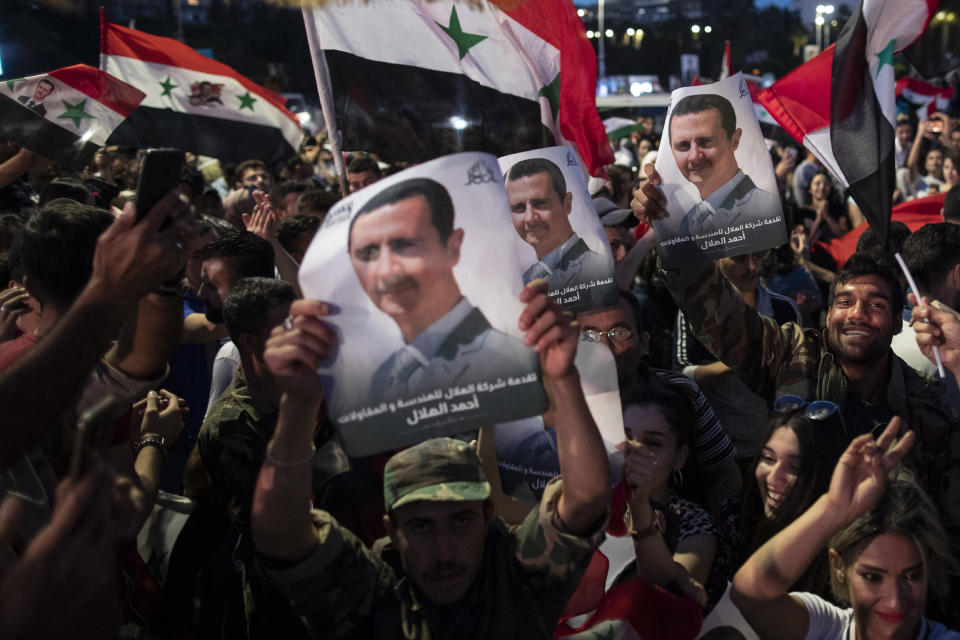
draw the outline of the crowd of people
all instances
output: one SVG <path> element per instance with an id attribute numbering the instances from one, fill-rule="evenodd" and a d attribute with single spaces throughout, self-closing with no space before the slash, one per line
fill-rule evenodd
<path id="1" fill-rule="evenodd" d="M 865 223 L 855 204 L 814 156 L 786 143 L 770 147 L 790 241 L 767 251 L 662 269 L 651 224 L 667 211 L 654 161 L 659 137 L 652 119 L 639 121 L 645 132 L 620 142 L 607 178 L 587 183 L 615 263 L 618 305 L 564 313 L 549 299 L 545 278 L 532 279 L 519 293 L 522 342 L 536 353 L 551 406 L 543 421 L 555 434 L 559 471 L 535 505 L 504 495 L 489 426 L 362 459 L 347 456 L 327 413 L 318 367 L 337 355 L 338 335 L 325 320 L 338 301 L 303 299 L 297 268 L 327 213 L 342 197 L 328 145 L 308 135 L 295 156 L 273 167 L 255 158 L 233 165 L 189 153 L 177 186 L 148 211 L 134 210 L 142 150 L 105 146 L 81 173 L 69 173 L 8 140 L 0 140 L 0 263 L 7 286 L 0 294 L 0 397 L 7 409 L 0 425 L 0 638 L 548 638 L 599 603 L 584 606 L 588 567 L 605 537 L 632 548 L 632 561 L 610 582 L 655 584 L 658 597 L 685 599 L 704 617 L 723 601 L 731 603 L 761 638 L 954 638 L 960 590 L 954 547 L 960 536 L 960 205 L 957 118 L 938 113 L 931 121 L 896 121 L 897 200 L 943 193 L 942 220 L 914 230 L 893 222 L 887 247 L 869 229 L 842 264 L 824 245 Z M 580 342 L 600 343 L 613 352 L 623 417 L 622 473 L 613 478 L 609 455 L 586 400 L 575 360 Z M 136 537 L 171 502 L 190 513 L 163 558 L 141 555 Z M 353 193 L 406 166 L 362 152 L 347 154 L 346 183 Z M 919 288 L 910 292 L 891 259 L 891 246 L 901 253 Z"/>

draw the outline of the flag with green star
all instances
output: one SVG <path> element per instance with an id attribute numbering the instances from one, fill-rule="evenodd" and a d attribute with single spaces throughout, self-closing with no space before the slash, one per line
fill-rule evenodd
<path id="1" fill-rule="evenodd" d="M 13 140 L 55 162 L 73 168 L 78 168 L 86 163 L 97 147 L 103 145 L 112 132 L 132 113 L 145 97 L 144 93 L 101 70 L 85 65 L 75 65 L 44 74 L 0 83 L 0 135 Z"/>
<path id="2" fill-rule="evenodd" d="M 252 158 L 273 162 L 289 158 L 299 147 L 302 134 L 298 117 L 285 108 L 286 100 L 281 96 L 255 83 L 234 69 L 189 47 L 181 42 L 105 22 L 101 25 L 102 59 L 105 69 L 144 91 L 147 95 L 141 106 L 112 136 L 110 142 L 141 147 L 175 147 L 227 161 L 237 162 Z"/>
<path id="3" fill-rule="evenodd" d="M 837 37 L 836 44 L 788 74 L 761 94 L 760 101 L 770 114 L 796 139 L 804 144 L 831 172 L 852 197 L 870 224 L 886 245 L 895 179 L 894 137 L 896 110 L 895 56 L 922 35 L 937 3 L 924 0 L 863 0 Z"/>
<path id="4" fill-rule="evenodd" d="M 596 77 L 595 54 L 570 0 L 529 0 L 520 3 L 509 0 L 437 0 L 427 3 L 372 0 L 361 3 L 332 3 L 303 13 L 308 33 L 322 46 L 344 148 L 374 150 L 386 159 L 421 161 L 458 151 L 485 151 L 501 156 L 530 149 L 565 144 L 575 146 L 592 174 L 614 159 L 595 105 Z"/>

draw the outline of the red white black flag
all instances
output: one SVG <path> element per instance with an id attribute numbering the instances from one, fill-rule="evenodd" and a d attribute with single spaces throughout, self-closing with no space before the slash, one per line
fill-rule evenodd
<path id="1" fill-rule="evenodd" d="M 895 83 L 893 65 L 894 54 L 909 46 L 925 29 L 936 8 L 937 0 L 864 0 L 840 33 L 836 44 L 785 76 L 761 94 L 760 100 L 769 113 L 797 140 L 803 143 L 846 187 L 872 226 L 885 238 L 889 222 L 894 182 Z"/>
<path id="2" fill-rule="evenodd" d="M 104 144 L 109 136 L 140 103 L 144 97 L 143 93 L 107 73 L 86 65 L 75 65 L 37 76 L 8 80 L 0 85 L 0 135 L 13 141 L 57 163 L 72 169 L 78 169 L 88 161 L 96 149 Z"/>
<path id="3" fill-rule="evenodd" d="M 288 158 L 298 149 L 301 137 L 299 122 L 284 106 L 285 102 L 281 96 L 256 84 L 230 67 L 205 56 L 178 41 L 104 22 L 101 26 L 101 52 L 104 69 L 144 91 L 146 95 L 143 104 L 111 137 L 110 142 L 145 147 L 158 146 L 175 147 L 233 162 L 254 158 L 270 162 Z"/>
<path id="4" fill-rule="evenodd" d="M 352 3 L 327 3 L 324 7 L 303 11 L 307 30 L 315 33 L 329 69 L 338 127 L 343 132 L 342 148 L 376 151 L 386 158 L 420 161 L 459 151 L 485 151 L 500 156 L 566 142 L 574 144 L 592 174 L 602 170 L 603 165 L 613 162 L 612 151 L 595 106 L 596 58 L 571 0 L 486 1 L 482 2 L 371 0 Z"/>

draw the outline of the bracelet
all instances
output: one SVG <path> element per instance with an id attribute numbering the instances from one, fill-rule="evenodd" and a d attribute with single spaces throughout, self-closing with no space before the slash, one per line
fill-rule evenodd
<path id="1" fill-rule="evenodd" d="M 644 529 L 638 530 L 634 527 L 631 516 L 631 522 L 627 533 L 637 542 L 653 535 L 663 535 L 666 529 L 666 524 L 663 512 L 658 509 L 654 509 L 652 515 L 650 525 Z"/>
<path id="2" fill-rule="evenodd" d="M 165 462 L 167 455 L 167 450 L 165 444 L 165 439 L 163 436 L 156 434 L 146 434 L 132 444 L 133 455 L 136 457 L 142 449 L 148 446 L 156 447 L 162 456 L 162 462 Z"/>
<path id="3" fill-rule="evenodd" d="M 267 447 L 265 459 L 275 466 L 280 467 L 294 467 L 309 463 L 312 461 L 316 447 L 312 442 L 310 453 L 305 457 L 301 459 L 287 461 L 276 458 L 272 453 L 274 442 L 272 439 Z"/>

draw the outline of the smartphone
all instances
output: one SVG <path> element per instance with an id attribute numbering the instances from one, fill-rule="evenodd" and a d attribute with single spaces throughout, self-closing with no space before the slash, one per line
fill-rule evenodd
<path id="1" fill-rule="evenodd" d="M 179 184 L 181 173 L 185 160 L 185 154 L 182 150 L 170 148 L 155 148 L 147 150 L 142 160 L 136 194 L 135 204 L 137 221 L 141 220 L 164 195 Z M 167 225 L 169 221 L 164 221 L 161 228 Z"/>

